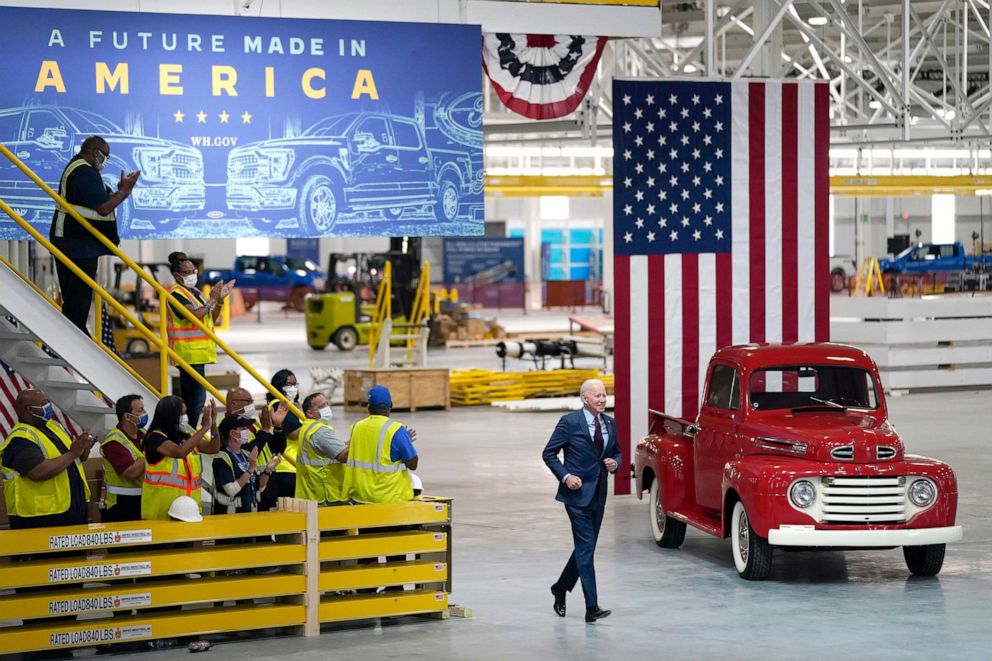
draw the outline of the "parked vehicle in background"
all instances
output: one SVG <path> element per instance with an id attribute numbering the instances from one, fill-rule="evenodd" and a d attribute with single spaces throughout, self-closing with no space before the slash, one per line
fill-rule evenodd
<path id="1" fill-rule="evenodd" d="M 879 260 L 880 268 L 883 274 L 926 273 L 944 271 L 963 271 L 986 267 L 992 263 L 992 255 L 966 255 L 963 242 L 945 243 L 947 244 L 920 243 L 907 248 L 891 259 L 885 258 Z"/>
<path id="2" fill-rule="evenodd" d="M 437 130 L 426 131 L 423 118 L 409 118 L 381 112 L 359 112 L 323 118 L 298 136 L 267 140 L 232 149 L 228 161 L 227 202 L 229 209 L 251 212 L 263 232 L 285 217 L 296 217 L 305 232 L 322 236 L 330 232 L 342 216 L 373 212 L 391 221 L 399 218 L 407 209 L 429 208 L 436 222 L 449 223 L 461 217 L 482 217 L 481 195 L 484 183 L 480 135 L 477 149 L 458 141 L 461 135 L 440 122 Z M 458 117 L 459 97 L 440 110 L 433 110 L 436 119 Z M 474 104 L 479 95 L 468 95 Z"/>
<path id="3" fill-rule="evenodd" d="M 0 140 L 56 192 L 64 168 L 86 138 L 92 135 L 101 135 L 111 145 L 111 156 L 102 174 L 106 183 L 115 189 L 121 172 L 141 171 L 141 177 L 131 196 L 115 210 L 119 228 L 123 237 L 139 236 L 146 231 L 164 232 L 174 229 L 182 223 L 185 212 L 203 210 L 206 198 L 203 159 L 198 149 L 176 142 L 127 132 L 109 119 L 98 114 L 73 108 L 50 105 L 0 109 Z M 0 159 L 0 196 L 30 222 L 48 227 L 56 203 L 6 159 Z M 0 219 L 0 239 L 9 238 L 3 224 L 9 224 L 10 232 L 19 233 L 20 229 L 9 219 Z"/>
<path id="4" fill-rule="evenodd" d="M 849 280 L 857 275 L 857 264 L 853 255 L 835 255 L 830 257 L 830 285 L 832 293 L 838 293 L 847 289 Z"/>
<path id="5" fill-rule="evenodd" d="M 241 256 L 237 257 L 231 270 L 221 270 L 213 269 L 206 271 L 203 282 L 213 285 L 220 281 L 234 280 L 243 297 L 247 309 L 251 309 L 258 300 L 277 301 L 286 302 L 287 306 L 299 311 L 304 311 L 304 300 L 307 294 L 324 290 L 327 276 L 314 261 L 305 258 L 276 255 L 274 256 Z"/>
<path id="6" fill-rule="evenodd" d="M 906 454 L 902 441 L 889 420 L 877 367 L 869 356 L 855 347 L 823 343 L 798 345 L 745 345 L 719 349 L 710 360 L 700 411 L 695 423 L 652 410 L 650 432 L 636 447 L 634 465 L 637 497 L 650 491 L 649 521 L 657 545 L 673 549 L 682 545 L 688 524 L 720 538 L 730 537 L 734 562 L 740 576 L 754 581 L 768 577 L 774 549 L 861 549 L 902 547 L 906 565 L 914 575 L 933 576 L 942 568 L 946 543 L 961 539 L 962 529 L 955 522 L 958 495 L 955 474 L 947 464 L 925 457 Z"/>

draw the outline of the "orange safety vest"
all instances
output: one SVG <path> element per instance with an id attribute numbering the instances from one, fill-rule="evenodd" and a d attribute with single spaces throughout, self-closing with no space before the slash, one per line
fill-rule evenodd
<path id="1" fill-rule="evenodd" d="M 176 313 L 170 305 L 168 309 L 168 336 L 170 347 L 183 359 L 190 364 L 211 364 L 217 362 L 216 345 L 212 339 L 190 321 Z M 207 302 L 197 290 L 190 290 L 178 283 L 170 287 L 170 293 L 181 293 L 190 301 L 206 306 Z M 213 321 L 212 314 L 208 313 L 201 321 L 209 329 L 213 329 Z"/>

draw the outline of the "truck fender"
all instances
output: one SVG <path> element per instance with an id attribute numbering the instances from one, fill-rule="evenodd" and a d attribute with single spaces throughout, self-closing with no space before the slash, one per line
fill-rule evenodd
<path id="1" fill-rule="evenodd" d="M 693 453 L 692 443 L 684 438 L 666 434 L 658 436 L 654 435 L 646 437 L 637 444 L 637 465 L 641 468 L 635 472 L 638 498 L 642 498 L 644 491 L 649 490 L 653 481 L 658 478 L 662 491 L 662 499 L 667 511 L 683 511 L 694 506 L 695 497 Z"/>
<path id="2" fill-rule="evenodd" d="M 293 179 L 294 184 L 299 186 L 300 182 L 310 177 L 315 170 L 319 170 L 331 178 L 334 182 L 342 185 L 348 181 L 348 175 L 338 159 L 324 156 L 316 156 L 307 159 L 299 165 Z"/>
<path id="3" fill-rule="evenodd" d="M 448 177 L 452 177 L 460 190 L 461 190 L 464 185 L 460 171 L 458 167 L 451 162 L 443 164 L 437 173 L 435 185 L 439 186 L 441 181 Z"/>
<path id="4" fill-rule="evenodd" d="M 788 471 L 777 464 L 758 463 L 748 460 L 748 455 L 728 462 L 725 466 L 722 480 L 723 500 L 722 518 L 724 535 L 729 535 L 734 504 L 739 500 L 743 503 L 751 526 L 759 536 L 767 538 L 769 529 L 774 522 L 773 501 L 787 490 L 790 479 Z"/>

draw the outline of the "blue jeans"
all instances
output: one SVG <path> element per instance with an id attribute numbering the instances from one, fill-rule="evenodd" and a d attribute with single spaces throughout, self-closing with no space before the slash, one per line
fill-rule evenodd
<path id="1" fill-rule="evenodd" d="M 180 370 L 180 394 L 186 405 L 189 424 L 196 429 L 206 398 L 206 389 L 184 370 Z M 204 376 L 205 372 L 205 364 L 192 364 L 191 366 L 200 376 Z"/>

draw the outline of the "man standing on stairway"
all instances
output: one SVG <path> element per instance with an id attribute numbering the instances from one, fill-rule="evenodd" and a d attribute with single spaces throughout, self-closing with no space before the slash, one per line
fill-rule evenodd
<path id="1" fill-rule="evenodd" d="M 87 458 L 96 437 L 85 430 L 73 441 L 62 426 L 53 419 L 53 406 L 46 395 L 39 390 L 29 389 L 20 392 L 15 401 L 15 411 L 18 417 L 18 422 L 0 446 L 0 467 L 4 480 L 4 495 L 11 528 L 18 529 L 83 524 L 87 523 L 90 494 L 82 463 Z"/>
<path id="2" fill-rule="evenodd" d="M 115 245 L 120 244 L 115 211 L 129 196 L 139 176 L 139 172 L 121 173 L 117 191 L 113 192 L 104 182 L 101 173 L 110 158 L 110 148 L 106 140 L 98 136 L 91 136 L 84 141 L 79 151 L 69 162 L 61 176 L 58 192 L 79 214 Z M 49 237 L 53 244 L 68 257 L 90 278 L 95 278 L 99 257 L 113 253 L 61 206 L 55 211 Z M 94 294 L 89 286 L 67 266 L 56 260 L 56 270 L 61 291 L 63 315 L 88 335 L 86 324 Z"/>

